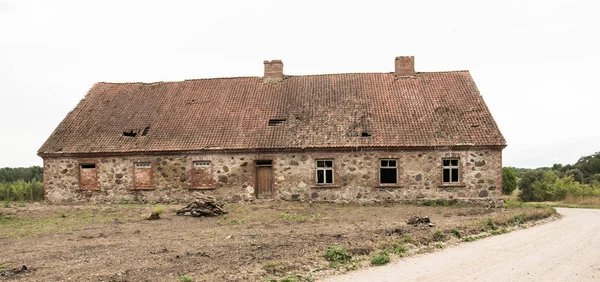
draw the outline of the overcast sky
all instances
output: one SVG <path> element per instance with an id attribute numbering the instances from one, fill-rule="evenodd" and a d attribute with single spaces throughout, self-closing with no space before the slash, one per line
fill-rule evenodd
<path id="1" fill-rule="evenodd" d="M 392 72 L 396 55 L 414 55 L 416 71 L 469 70 L 508 143 L 503 156 L 504 166 L 530 167 L 549 166 L 555 163 L 575 163 L 579 157 L 600 151 L 600 98 L 598 84 L 600 74 L 599 1 L 547 0 L 513 1 L 283 1 L 95 1 L 0 0 L 0 160 L 0 167 L 43 165 L 35 153 L 68 112 L 73 109 L 95 82 L 137 82 L 172 81 L 197 78 L 247 76 L 262 76 L 264 59 L 281 59 L 284 63 L 284 73 L 292 75 L 361 72 Z"/>

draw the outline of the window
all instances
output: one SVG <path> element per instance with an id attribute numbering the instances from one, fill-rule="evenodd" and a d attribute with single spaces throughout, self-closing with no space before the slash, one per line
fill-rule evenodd
<path id="1" fill-rule="evenodd" d="M 135 167 L 138 168 L 151 168 L 151 163 L 149 162 L 137 162 L 136 164 L 135 162 Z"/>
<path id="2" fill-rule="evenodd" d="M 395 159 L 381 159 L 380 162 L 380 183 L 383 184 L 396 184 L 397 182 L 397 160 Z"/>
<path id="3" fill-rule="evenodd" d="M 276 125 L 286 121 L 286 119 L 270 119 L 268 122 L 268 126 L 276 126 Z"/>
<path id="4" fill-rule="evenodd" d="M 79 190 L 99 190 L 100 186 L 99 187 L 99 182 L 98 171 L 95 163 L 80 163 L 79 178 Z"/>
<path id="5" fill-rule="evenodd" d="M 193 164 L 195 168 L 210 168 L 210 166 L 211 162 L 209 161 L 194 161 Z"/>
<path id="6" fill-rule="evenodd" d="M 154 189 L 154 177 L 151 162 L 134 162 L 134 189 Z"/>
<path id="7" fill-rule="evenodd" d="M 459 181 L 459 159 L 444 159 L 442 160 L 443 164 L 443 183 L 458 183 Z"/>
<path id="8" fill-rule="evenodd" d="M 334 182 L 334 175 L 333 160 L 317 160 L 316 176 L 317 184 L 333 184 Z"/>
<path id="9" fill-rule="evenodd" d="M 212 189 L 215 187 L 215 183 L 213 177 L 211 161 L 207 160 L 199 160 L 195 161 L 192 161 L 192 167 L 190 171 L 190 189 Z"/>
<path id="10" fill-rule="evenodd" d="M 83 169 L 95 169 L 96 167 L 96 165 L 94 164 L 80 164 L 80 168 Z"/>

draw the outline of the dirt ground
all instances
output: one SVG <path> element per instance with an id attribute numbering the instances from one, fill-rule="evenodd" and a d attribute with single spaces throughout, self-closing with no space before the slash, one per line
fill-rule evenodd
<path id="1" fill-rule="evenodd" d="M 323 204 L 273 201 L 265 202 L 226 204 L 227 215 L 209 218 L 195 218 L 175 215 L 175 210 L 184 205 L 79 205 L 75 206 L 36 204 L 15 204 L 0 206 L 0 272 L 26 265 L 30 270 L 0 278 L 34 281 L 181 281 L 191 277 L 193 281 L 310 281 L 369 265 L 371 256 L 388 243 L 401 239 L 407 250 L 407 255 L 429 251 L 460 241 L 451 230 L 457 229 L 463 237 L 493 230 L 505 230 L 526 221 L 548 217 L 554 214 L 551 210 L 543 208 L 519 207 L 504 209 L 453 206 L 445 207 L 402 205 L 361 205 Z M 332 265 L 323 256 L 326 249 L 332 246 L 344 247 L 353 257 L 352 261 L 343 265 Z M 406 223 L 411 216 L 429 216 L 434 227 L 423 224 L 413 226 Z M 164 210 L 160 220 L 150 221 L 143 218 L 156 208 Z"/>

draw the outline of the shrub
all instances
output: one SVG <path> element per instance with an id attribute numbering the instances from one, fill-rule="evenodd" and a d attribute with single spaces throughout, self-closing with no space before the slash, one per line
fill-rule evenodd
<path id="1" fill-rule="evenodd" d="M 338 247 L 328 247 L 324 255 L 324 258 L 329 261 L 335 263 L 339 262 L 343 263 L 349 261 L 352 257 L 344 248 Z"/>
<path id="2" fill-rule="evenodd" d="M 390 258 L 388 252 L 384 251 L 381 251 L 371 259 L 371 263 L 374 265 L 384 265 L 390 262 Z"/>

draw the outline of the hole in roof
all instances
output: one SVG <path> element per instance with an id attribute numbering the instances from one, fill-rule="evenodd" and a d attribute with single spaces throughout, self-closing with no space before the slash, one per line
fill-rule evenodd
<path id="1" fill-rule="evenodd" d="M 370 137 L 372 136 L 369 132 L 365 131 L 364 131 L 361 133 L 361 137 Z"/>
<path id="2" fill-rule="evenodd" d="M 137 132 L 135 132 L 132 130 L 128 131 L 126 131 L 122 132 L 122 136 L 131 137 L 135 137 L 137 134 Z"/>
<path id="3" fill-rule="evenodd" d="M 286 119 L 270 119 L 268 122 L 268 126 L 276 126 L 276 125 L 286 121 Z"/>
<path id="4" fill-rule="evenodd" d="M 151 127 L 145 127 L 142 133 L 142 136 L 146 136 L 150 128 Z"/>

